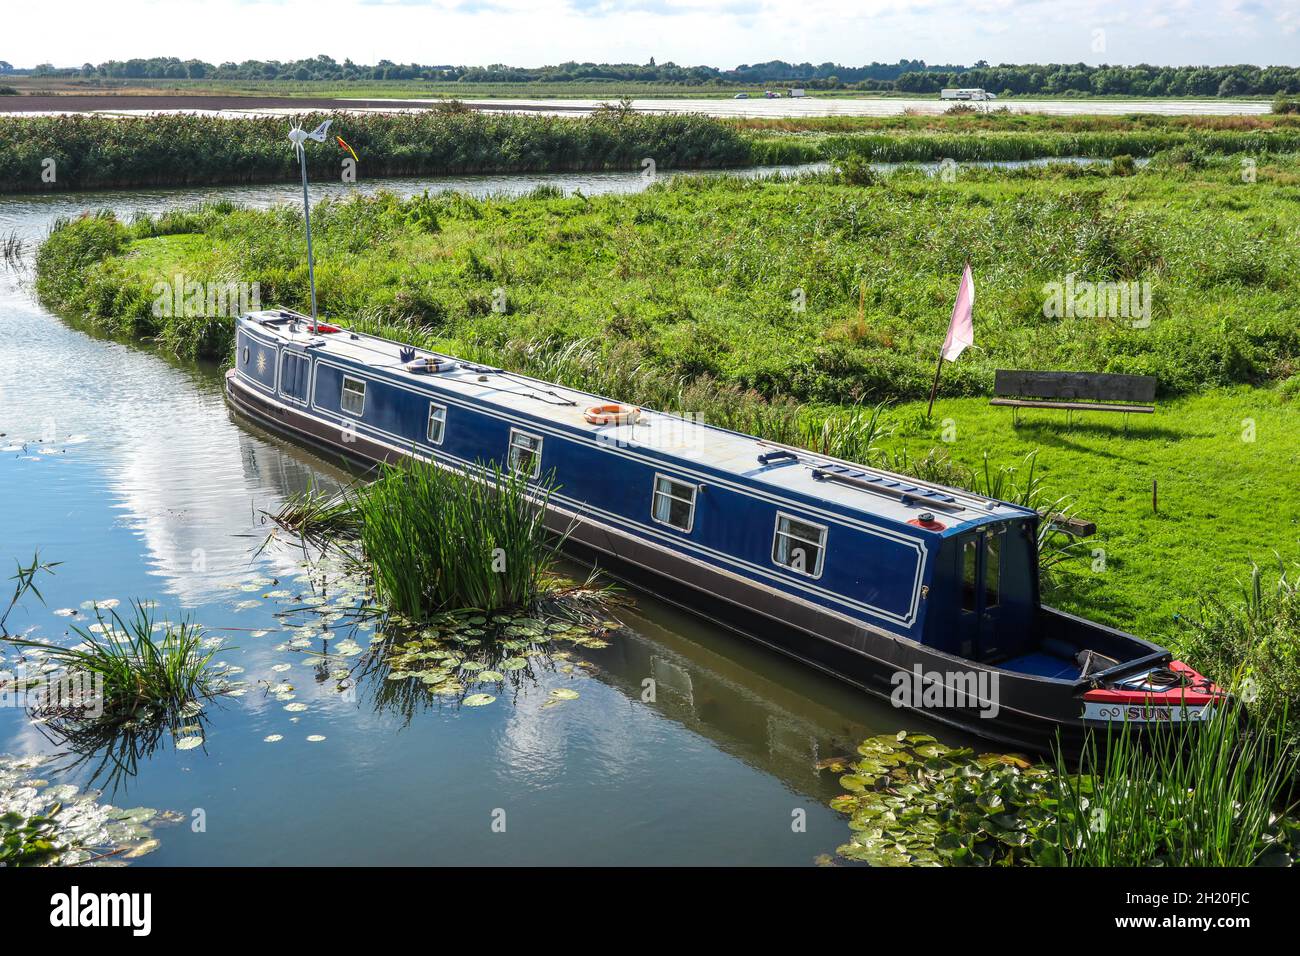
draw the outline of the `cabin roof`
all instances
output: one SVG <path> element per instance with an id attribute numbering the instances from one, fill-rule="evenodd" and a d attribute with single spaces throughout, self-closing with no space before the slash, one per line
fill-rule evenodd
<path id="1" fill-rule="evenodd" d="M 615 400 L 419 348 L 415 349 L 417 357 L 435 357 L 456 363 L 451 371 L 430 374 L 407 371 L 401 357 L 402 343 L 341 328 L 337 333 L 312 334 L 309 318 L 286 310 L 251 312 L 246 317 L 265 332 L 290 343 L 310 348 L 314 354 L 364 365 L 420 388 L 433 387 L 473 402 L 591 435 L 624 448 L 653 452 L 677 462 L 665 464 L 665 470 L 703 468 L 739 478 L 778 493 L 806 495 L 849 511 L 904 524 L 929 511 L 949 536 L 973 525 L 1033 515 L 1030 509 L 874 468 L 858 465 L 724 429 L 685 416 L 644 409 L 635 424 L 595 426 L 584 420 L 586 407 Z"/>

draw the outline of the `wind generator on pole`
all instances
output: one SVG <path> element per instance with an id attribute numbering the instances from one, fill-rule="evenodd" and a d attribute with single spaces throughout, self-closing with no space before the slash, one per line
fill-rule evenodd
<path id="1" fill-rule="evenodd" d="M 327 119 L 311 132 L 307 132 L 299 126 L 294 126 L 289 133 L 289 138 L 297 152 L 300 162 L 302 180 L 309 280 L 311 301 L 312 333 L 317 332 L 317 306 L 314 282 L 314 264 L 313 260 L 307 171 L 305 155 L 305 141 L 309 139 L 319 142 L 325 142 L 327 131 L 333 120 Z"/>

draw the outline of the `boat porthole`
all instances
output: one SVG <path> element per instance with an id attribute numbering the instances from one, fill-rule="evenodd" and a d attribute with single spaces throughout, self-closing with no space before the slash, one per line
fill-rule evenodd
<path id="1" fill-rule="evenodd" d="M 244 346 L 242 355 L 243 363 L 244 365 L 248 365 L 250 358 L 250 352 L 248 346 Z"/>

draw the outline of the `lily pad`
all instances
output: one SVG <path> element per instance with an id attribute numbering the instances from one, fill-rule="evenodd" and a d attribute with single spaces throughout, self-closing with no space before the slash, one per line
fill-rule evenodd
<path id="1" fill-rule="evenodd" d="M 493 695 L 482 693 L 468 695 L 463 701 L 464 706 L 476 707 L 483 706 L 493 703 L 497 698 Z"/>

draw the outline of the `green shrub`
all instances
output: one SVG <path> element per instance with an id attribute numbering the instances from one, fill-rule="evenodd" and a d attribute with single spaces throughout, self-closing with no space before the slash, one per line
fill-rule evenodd
<path id="1" fill-rule="evenodd" d="M 1121 154 L 1112 158 L 1110 173 L 1111 171 L 1111 175 L 1120 176 L 1130 176 L 1135 174 L 1137 170 L 1136 162 L 1132 156 L 1127 154 Z"/>
<path id="2" fill-rule="evenodd" d="M 836 161 L 835 168 L 842 182 L 855 186 L 871 186 L 877 182 L 877 175 L 869 161 L 857 154 L 850 154 Z"/>
<path id="3" fill-rule="evenodd" d="M 1228 601 L 1216 598 L 1201 599 L 1195 615 L 1180 619 L 1184 629 L 1179 642 L 1187 659 L 1196 661 L 1203 673 L 1225 686 L 1236 685 L 1252 713 L 1269 722 L 1289 713 L 1288 735 L 1293 742 L 1300 742 L 1300 583 L 1292 579 L 1284 566 L 1270 583 L 1257 565 L 1239 601 Z"/>
<path id="4" fill-rule="evenodd" d="M 1272 101 L 1271 112 L 1275 114 L 1291 114 L 1300 113 L 1300 97 L 1291 97 L 1279 92 Z"/>

